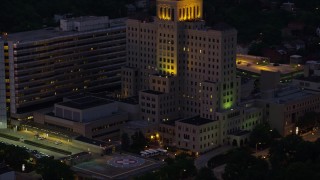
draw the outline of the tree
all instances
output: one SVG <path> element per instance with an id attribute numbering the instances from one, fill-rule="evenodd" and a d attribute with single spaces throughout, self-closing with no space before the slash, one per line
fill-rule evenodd
<path id="1" fill-rule="evenodd" d="M 278 141 L 274 142 L 270 148 L 269 152 L 270 156 L 270 161 L 273 167 L 276 168 L 287 167 L 288 165 L 289 164 L 295 161 L 296 157 L 297 149 L 299 149 L 298 147 L 303 143 L 303 139 L 299 136 L 295 135 L 290 135 Z"/>
<path id="2" fill-rule="evenodd" d="M 295 180 L 308 179 L 315 180 L 314 177 L 315 174 L 310 167 L 310 166 L 305 163 L 300 162 L 296 162 L 289 165 L 285 172 L 285 180 Z"/>
<path id="3" fill-rule="evenodd" d="M 69 168 L 71 167 L 63 163 L 58 160 L 54 160 L 53 158 L 42 158 L 38 160 L 36 167 L 36 172 L 40 174 L 41 174 L 43 179 L 56 179 L 73 180 L 74 178 L 74 174 L 72 170 Z"/>
<path id="4" fill-rule="evenodd" d="M 255 147 L 258 143 L 263 144 L 260 146 L 268 146 L 272 143 L 274 139 L 280 137 L 280 136 L 276 130 L 274 128 L 273 131 L 268 123 L 262 123 L 264 124 L 259 124 L 253 129 L 251 134 L 250 135 L 250 141 L 249 143 L 251 147 Z"/>
<path id="5" fill-rule="evenodd" d="M 131 150 L 135 152 L 139 152 L 143 149 L 144 149 L 147 144 L 147 141 L 145 137 L 141 131 L 137 132 L 136 131 L 134 135 L 132 135 L 131 140 L 132 138 Z"/>
<path id="6" fill-rule="evenodd" d="M 7 164 L 13 169 L 16 171 L 22 171 L 22 164 L 25 164 L 25 171 L 28 172 L 33 170 L 33 165 L 27 161 L 30 159 L 31 155 L 24 149 L 20 147 L 17 147 L 13 145 L 8 145 L 1 143 L 0 144 L 0 162 L 4 161 Z"/>
<path id="7" fill-rule="evenodd" d="M 128 150 L 130 146 L 130 139 L 127 133 L 123 133 L 121 136 L 121 146 L 122 150 Z"/>
<path id="8" fill-rule="evenodd" d="M 198 173 L 195 179 L 196 180 L 214 180 L 218 179 L 214 176 L 214 174 L 211 169 L 204 167 L 205 168 L 201 168 Z"/>
<path id="9" fill-rule="evenodd" d="M 259 180 L 267 179 L 268 171 L 268 164 L 265 160 L 261 159 L 259 159 L 251 155 L 250 153 L 243 149 L 237 149 L 232 152 L 228 161 L 226 165 L 224 174 L 223 175 L 223 179 L 226 180 L 252 180 L 261 179 Z"/>
<path id="10" fill-rule="evenodd" d="M 296 126 L 300 128 L 301 130 L 306 131 L 310 130 L 315 127 L 318 126 L 319 122 L 319 116 L 320 114 L 316 112 L 309 112 L 305 113 L 296 123 Z"/>

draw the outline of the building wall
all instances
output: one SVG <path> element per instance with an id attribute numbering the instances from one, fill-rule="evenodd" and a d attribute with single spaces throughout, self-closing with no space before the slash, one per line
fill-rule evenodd
<path id="1" fill-rule="evenodd" d="M 271 127 L 277 129 L 282 136 L 290 135 L 291 134 L 296 133 L 295 130 L 295 124 L 306 112 L 310 112 L 312 111 L 316 112 L 320 112 L 320 94 L 309 94 L 309 95 L 303 98 L 296 100 L 292 100 L 284 102 L 278 102 L 274 101 L 262 100 L 262 103 L 266 108 L 265 116 L 266 120 L 270 123 Z"/>
<path id="2" fill-rule="evenodd" d="M 90 31 L 100 29 L 108 28 L 109 26 L 109 17 L 105 16 L 97 17 L 92 16 L 90 17 L 82 17 L 65 19 L 61 19 L 60 22 L 60 27 L 62 31 Z"/>
<path id="3" fill-rule="evenodd" d="M 126 56 L 126 31 L 124 26 L 121 26 L 112 28 L 78 33 L 67 33 L 70 35 L 57 35 L 56 37 L 25 42 L 8 39 L 8 64 L 5 65 L 8 72 L 6 79 L 10 82 L 10 97 L 6 97 L 10 104 L 11 117 L 20 119 L 19 114 L 33 111 L 47 106 L 69 94 L 79 91 L 86 90 L 106 90 L 120 86 L 121 68 L 124 65 Z"/>
<path id="4" fill-rule="evenodd" d="M 130 18 L 127 22 L 127 49 L 128 53 L 126 66 L 123 71 L 124 79 L 122 86 L 124 96 L 134 96 L 139 93 L 140 106 L 142 111 L 141 115 L 143 120 L 158 122 L 187 117 L 198 116 L 216 121 L 217 127 L 201 133 L 200 130 L 185 124 L 178 130 L 176 125 L 174 142 L 169 140 L 173 138 L 168 125 L 160 124 L 161 137 L 167 144 L 175 144 L 181 148 L 188 149 L 194 152 L 204 152 L 217 146 L 228 142 L 228 134 L 237 131 L 251 129 L 256 125 L 256 119 L 252 118 L 249 112 L 243 110 L 235 117 L 227 117 L 233 108 L 237 107 L 240 101 L 240 78 L 236 78 L 236 58 L 237 30 L 226 25 L 221 25 L 211 28 L 206 27 L 202 17 L 202 0 L 183 1 L 163 0 L 157 0 L 157 16 L 153 20 L 147 19 L 138 20 Z M 196 129 L 190 132 L 189 140 L 185 139 L 181 133 L 185 133 L 186 128 Z M 150 44 L 148 49 L 143 46 Z M 263 118 L 259 115 L 259 122 Z M 144 90 L 151 90 L 155 92 L 149 92 Z M 248 125 L 242 127 L 242 123 Z M 201 137 L 203 142 L 199 143 Z M 128 76 L 134 73 L 134 76 Z"/>
<path id="5" fill-rule="evenodd" d="M 133 104 L 122 102 L 118 102 L 120 101 L 116 102 L 118 104 L 118 108 L 120 109 L 117 109 L 121 112 L 127 112 L 128 114 L 128 120 L 131 121 L 136 120 L 140 120 L 141 115 L 140 114 L 140 108 L 139 104 Z"/>
<path id="6" fill-rule="evenodd" d="M 76 121 L 86 123 L 84 122 L 89 122 L 93 120 L 108 116 L 110 116 L 114 113 L 118 111 L 118 108 L 117 103 L 113 102 L 114 103 L 110 103 L 85 109 L 79 109 L 66 106 L 58 104 L 55 104 L 55 112 L 56 116 Z"/>
<path id="7" fill-rule="evenodd" d="M 5 61 L 1 61 L 4 60 L 4 49 L 3 43 L 0 42 L 0 79 L 0 129 L 6 129 L 7 127 L 7 121 L 6 96 L 6 86 L 5 69 Z"/>
<path id="8" fill-rule="evenodd" d="M 230 135 L 234 134 L 241 131 L 252 131 L 254 127 L 258 124 L 262 123 L 263 119 L 263 108 L 260 108 L 256 106 L 252 107 L 245 107 L 239 106 L 239 107 L 221 112 L 216 112 L 217 116 L 216 119 L 219 120 L 220 126 L 220 143 L 223 144 L 230 144 L 232 143 L 230 137 Z"/>
<path id="9" fill-rule="evenodd" d="M 152 23 L 148 23 L 145 21 L 133 20 L 129 19 L 126 24 L 127 26 L 126 37 L 127 35 L 127 56 L 126 67 L 122 69 L 122 73 L 124 76 L 122 83 L 122 94 L 124 97 L 137 96 L 139 90 L 145 90 L 149 88 L 149 80 L 148 75 L 156 73 L 156 50 L 157 46 L 156 39 L 157 27 Z M 134 78 L 131 76 L 134 75 Z"/>
<path id="10" fill-rule="evenodd" d="M 235 55 L 236 57 L 236 43 L 237 33 L 234 29 L 230 28 L 219 30 L 209 30 L 204 28 L 204 22 L 198 19 L 193 22 L 181 21 L 172 21 L 158 16 L 154 21 L 127 20 L 127 35 L 128 37 L 127 44 L 128 53 L 126 70 L 129 66 L 133 69 L 139 68 L 138 75 L 133 78 L 125 78 L 123 84 L 123 96 L 131 96 L 137 94 L 128 94 L 138 92 L 142 90 L 155 88 L 159 92 L 159 86 L 151 88 L 149 79 L 153 79 L 152 74 L 170 75 L 176 77 L 178 84 L 175 85 L 175 89 L 178 95 L 177 109 L 180 109 L 183 117 L 187 117 L 201 114 L 202 108 L 202 104 L 199 100 L 202 96 L 201 91 L 202 89 L 201 84 L 207 81 L 213 81 L 218 87 L 218 91 L 214 90 L 213 94 L 217 95 L 218 103 L 216 109 L 228 109 L 236 105 L 240 99 L 239 95 L 239 80 L 236 76 Z M 140 46 L 150 43 L 149 49 Z M 160 3 L 177 3 L 176 1 L 172 2 L 157 1 Z M 195 1 L 196 4 L 201 1 Z M 152 32 L 151 36 L 148 32 Z"/>
<path id="11" fill-rule="evenodd" d="M 196 153 L 203 153 L 207 151 L 211 150 L 215 148 L 220 145 L 219 138 L 219 125 L 218 121 L 214 121 L 211 123 L 209 123 L 201 125 L 195 125 L 184 123 L 177 121 L 175 130 L 176 134 L 175 133 L 176 141 L 176 146 L 179 148 L 189 150 Z"/>
<path id="12" fill-rule="evenodd" d="M 179 114 L 176 108 L 175 94 L 173 93 L 165 93 L 155 94 L 142 91 L 140 93 L 140 98 L 141 116 L 142 120 L 146 120 L 150 123 L 155 123 L 157 124 L 163 121 L 167 121 L 172 119 L 176 119 L 179 115 Z"/>
<path id="13" fill-rule="evenodd" d="M 172 125 L 161 123 L 160 125 L 159 123 L 159 128 L 160 140 L 162 143 L 162 145 L 167 146 L 176 146 L 175 131 L 175 126 L 174 124 Z"/>
<path id="14" fill-rule="evenodd" d="M 80 134 L 86 137 L 91 138 L 104 140 L 109 139 L 119 140 L 120 136 L 120 130 L 123 125 L 128 121 L 128 113 L 117 113 L 110 116 L 105 117 L 89 122 L 85 123 L 77 122 L 66 119 L 61 118 L 53 115 L 44 115 L 37 113 L 36 114 L 33 120 L 37 123 L 46 125 L 49 127 L 55 127 L 55 128 Z"/>
<path id="15" fill-rule="evenodd" d="M 280 83 L 280 76 L 281 76 L 280 72 L 276 72 L 266 71 L 262 70 L 261 73 L 260 83 L 260 87 L 261 91 L 265 91 L 270 90 L 277 88 L 277 87 Z"/>
<path id="16" fill-rule="evenodd" d="M 313 81 L 303 80 L 297 79 L 293 79 L 292 83 L 293 81 L 293 85 L 294 84 L 301 87 L 302 88 L 307 90 L 311 90 L 320 92 L 320 82 Z"/>

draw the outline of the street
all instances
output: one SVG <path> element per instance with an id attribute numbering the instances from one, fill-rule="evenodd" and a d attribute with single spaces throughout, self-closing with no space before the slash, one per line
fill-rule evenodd
<path id="1" fill-rule="evenodd" d="M 223 146 L 221 147 L 220 147 L 212 151 L 199 156 L 200 157 L 196 158 L 194 163 L 197 169 L 199 169 L 203 167 L 207 167 L 207 164 L 209 160 L 213 157 L 218 156 L 216 155 L 222 154 L 236 147 L 230 146 Z"/>

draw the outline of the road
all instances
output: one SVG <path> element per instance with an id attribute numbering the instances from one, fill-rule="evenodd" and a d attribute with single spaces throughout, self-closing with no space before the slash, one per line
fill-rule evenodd
<path id="1" fill-rule="evenodd" d="M 203 167 L 207 167 L 207 164 L 208 162 L 211 158 L 224 153 L 236 147 L 230 146 L 223 146 L 221 147 L 220 147 L 212 151 L 205 154 L 201 155 L 197 158 L 196 158 L 194 163 L 195 163 L 196 168 L 199 169 Z"/>
<path id="2" fill-rule="evenodd" d="M 213 169 L 214 174 L 217 179 L 219 180 L 223 180 L 222 177 L 222 173 L 223 175 L 226 165 L 226 164 L 219 166 Z"/>
<path id="3" fill-rule="evenodd" d="M 305 134 L 302 135 L 302 138 L 306 141 L 314 142 L 315 141 L 319 138 L 320 138 L 320 130 L 316 130 L 318 131 L 309 132 Z"/>

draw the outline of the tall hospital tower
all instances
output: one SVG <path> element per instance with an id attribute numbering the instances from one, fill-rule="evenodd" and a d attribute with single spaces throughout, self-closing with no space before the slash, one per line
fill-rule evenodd
<path id="1" fill-rule="evenodd" d="M 232 143 L 232 138 L 239 144 L 245 142 L 247 136 L 239 137 L 235 135 L 251 129 L 262 120 L 261 109 L 243 107 L 239 106 L 240 96 L 240 79 L 236 75 L 236 54 L 237 30 L 225 24 L 218 24 L 212 27 L 207 27 L 203 18 L 203 0 L 157 0 L 157 17 L 153 17 L 138 19 L 128 19 L 127 24 L 127 60 L 126 65 L 122 70 L 122 93 L 123 97 L 138 96 L 141 109 L 141 118 L 151 125 L 156 125 L 154 131 L 160 132 L 163 144 L 173 145 L 199 153 L 204 152 L 224 143 Z M 254 118 L 250 118 L 252 113 Z"/>

